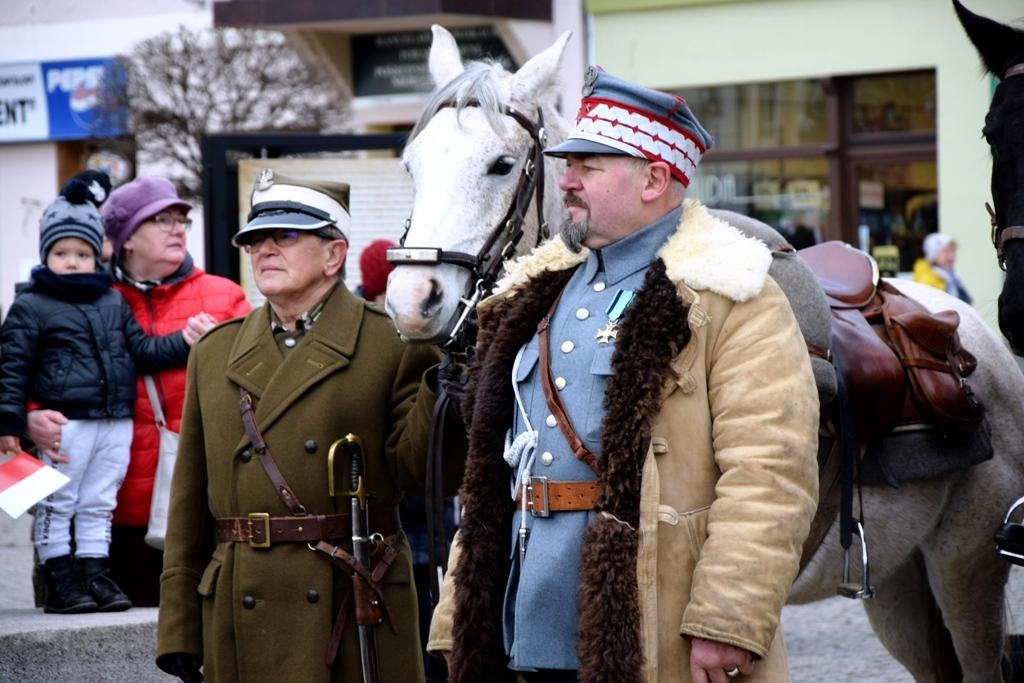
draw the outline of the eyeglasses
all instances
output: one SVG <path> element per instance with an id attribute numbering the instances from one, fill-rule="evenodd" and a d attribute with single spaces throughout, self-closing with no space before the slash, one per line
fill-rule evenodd
<path id="1" fill-rule="evenodd" d="M 171 232 L 176 225 L 181 225 L 187 233 L 191 228 L 193 223 L 192 219 L 185 217 L 180 217 L 168 214 L 161 213 L 153 217 L 150 221 L 157 225 L 163 232 Z"/>
<path id="2" fill-rule="evenodd" d="M 243 250 L 247 253 L 259 250 L 268 238 L 276 245 L 280 247 L 286 247 L 296 243 L 300 235 L 301 231 L 293 229 L 276 229 L 251 233 L 247 242 L 242 245 Z"/>

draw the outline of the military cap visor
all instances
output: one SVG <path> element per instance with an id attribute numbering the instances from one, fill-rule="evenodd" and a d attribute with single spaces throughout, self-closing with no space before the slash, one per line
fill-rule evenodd
<path id="1" fill-rule="evenodd" d="M 570 138 L 558 145 L 544 150 L 544 155 L 561 158 L 566 158 L 569 154 L 590 155 L 624 155 L 636 157 L 643 157 L 633 149 L 623 149 L 601 142 L 579 138 Z"/>
<path id="2" fill-rule="evenodd" d="M 248 243 L 255 232 L 274 229 L 291 229 L 307 231 L 316 231 L 329 226 L 337 227 L 347 240 L 349 236 L 351 219 L 344 205 L 327 194 L 305 186 L 275 183 L 264 189 L 257 189 L 253 195 L 253 207 L 249 214 L 247 223 L 232 239 L 233 245 L 237 247 Z"/>

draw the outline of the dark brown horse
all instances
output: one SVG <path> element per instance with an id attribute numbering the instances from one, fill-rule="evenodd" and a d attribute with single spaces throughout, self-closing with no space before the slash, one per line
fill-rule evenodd
<path id="1" fill-rule="evenodd" d="M 952 0 L 960 21 L 981 56 L 985 69 L 1000 79 L 982 132 L 990 146 L 993 160 L 991 187 L 994 206 L 993 225 L 993 238 L 1001 266 L 1007 272 L 999 303 L 999 326 L 1016 353 L 1024 356 L 1024 32 L 973 13 L 957 0 Z"/>

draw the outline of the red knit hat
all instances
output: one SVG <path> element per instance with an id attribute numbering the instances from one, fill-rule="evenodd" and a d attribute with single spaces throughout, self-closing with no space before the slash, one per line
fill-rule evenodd
<path id="1" fill-rule="evenodd" d="M 362 278 L 363 296 L 366 300 L 372 300 L 386 290 L 388 277 L 394 266 L 387 262 L 386 255 L 387 249 L 398 246 L 389 240 L 380 239 L 372 242 L 363 250 L 360 256 L 360 269 Z"/>

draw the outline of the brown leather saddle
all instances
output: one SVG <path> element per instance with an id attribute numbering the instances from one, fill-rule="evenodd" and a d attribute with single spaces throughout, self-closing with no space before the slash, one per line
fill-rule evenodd
<path id="1" fill-rule="evenodd" d="M 831 308 L 833 328 L 832 341 L 834 350 L 844 358 L 844 378 L 853 412 L 856 440 L 862 444 L 883 436 L 902 424 L 929 422 L 944 431 L 978 427 L 984 412 L 967 379 L 977 366 L 977 360 L 961 346 L 958 333 L 959 315 L 956 311 L 931 312 L 880 278 L 874 259 L 842 242 L 832 241 L 800 250 L 799 254 L 811 269 L 823 290 Z"/>

